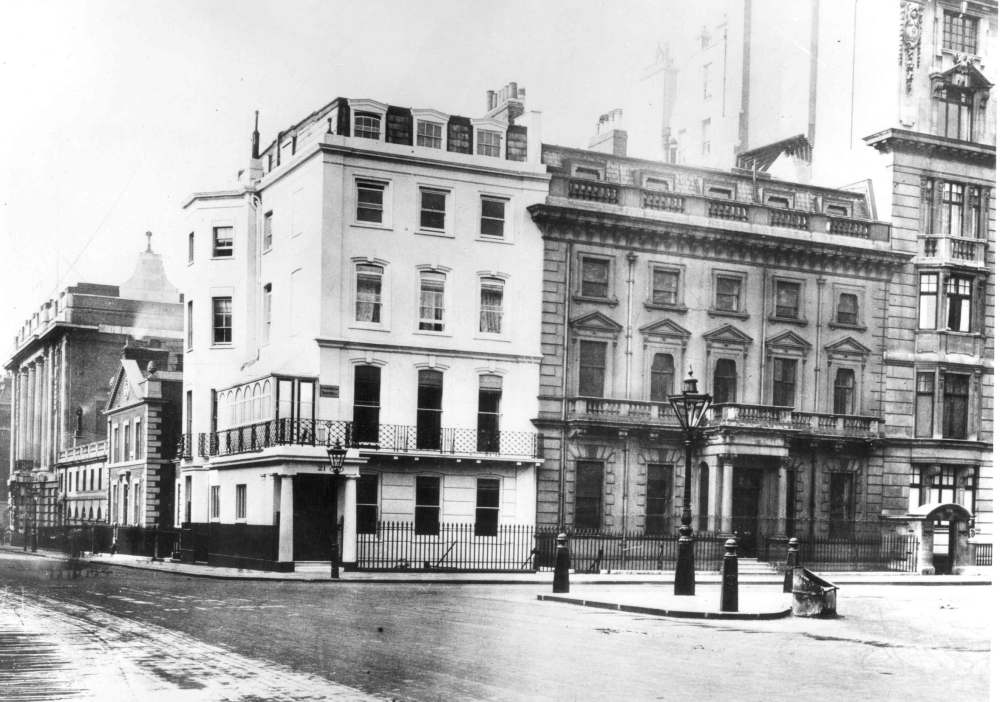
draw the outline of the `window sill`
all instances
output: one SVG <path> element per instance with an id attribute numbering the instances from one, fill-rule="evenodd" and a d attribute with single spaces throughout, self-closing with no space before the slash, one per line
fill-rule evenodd
<path id="1" fill-rule="evenodd" d="M 213 344 L 209 346 L 210 350 L 231 350 L 235 348 L 234 344 L 230 343 L 221 343 L 217 344 Z"/>
<path id="2" fill-rule="evenodd" d="M 767 321 L 774 323 L 784 323 L 804 327 L 809 324 L 808 320 L 797 318 L 779 317 L 774 315 L 770 315 Z"/>
<path id="3" fill-rule="evenodd" d="M 689 309 L 685 306 L 681 305 L 672 305 L 649 302 L 645 302 L 644 307 L 648 310 L 653 310 L 670 311 L 682 314 L 686 313 Z"/>
<path id="4" fill-rule="evenodd" d="M 414 232 L 414 233 L 419 235 L 441 237 L 446 238 L 455 238 L 455 234 L 445 230 L 440 230 L 421 228 L 417 227 Z"/>
<path id="5" fill-rule="evenodd" d="M 480 235 L 476 237 L 476 241 L 499 244 L 505 244 L 510 245 L 514 243 L 509 237 L 493 237 Z"/>
<path id="6" fill-rule="evenodd" d="M 481 332 L 474 335 L 475 340 L 483 340 L 510 343 L 511 339 L 505 334 L 493 334 Z"/>
<path id="7" fill-rule="evenodd" d="M 273 247 L 265 249 L 262 251 L 262 255 L 264 255 L 270 253 L 273 249 Z"/>
<path id="8" fill-rule="evenodd" d="M 226 256 L 218 256 L 214 255 L 209 259 L 211 260 L 218 261 L 222 261 L 233 260 L 234 256 L 230 255 Z"/>
<path id="9" fill-rule="evenodd" d="M 356 322 L 348 325 L 349 329 L 384 332 L 391 332 L 390 328 L 386 325 L 365 324 L 365 323 Z"/>
<path id="10" fill-rule="evenodd" d="M 238 524 L 246 525 L 247 523 L 247 519 L 245 518 L 239 518 L 235 519 L 234 524 L 240 525 Z"/>
<path id="11" fill-rule="evenodd" d="M 617 306 L 620 302 L 615 298 L 606 298 L 594 297 L 579 295 L 574 295 L 573 301 L 577 303 L 587 303 L 605 305 L 613 307 Z"/>
<path id="12" fill-rule="evenodd" d="M 392 231 L 392 226 L 387 224 L 381 223 L 367 222 L 355 221 L 351 223 L 351 226 L 372 229 L 376 229 Z"/>
<path id="13" fill-rule="evenodd" d="M 454 335 L 448 332 L 442 331 L 418 330 L 413 331 L 413 334 L 420 335 L 436 337 L 450 338 Z"/>
<path id="14" fill-rule="evenodd" d="M 736 318 L 744 320 L 749 319 L 750 314 L 746 312 L 741 312 L 725 310 L 711 309 L 706 312 L 711 317 L 725 317 Z"/>
<path id="15" fill-rule="evenodd" d="M 850 324 L 834 322 L 830 322 L 828 326 L 831 328 L 852 330 L 856 331 L 863 332 L 867 331 L 867 326 L 856 324 Z"/>

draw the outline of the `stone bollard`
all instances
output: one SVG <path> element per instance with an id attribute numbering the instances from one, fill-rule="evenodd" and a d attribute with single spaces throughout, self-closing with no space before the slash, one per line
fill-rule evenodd
<path id="1" fill-rule="evenodd" d="M 569 568 L 570 562 L 568 544 L 567 546 L 568 538 L 565 533 L 560 533 L 557 538 L 556 558 L 552 593 L 569 593 L 570 589 L 569 580 Z"/>
<path id="2" fill-rule="evenodd" d="M 722 583 L 720 603 L 720 612 L 738 612 L 738 559 L 736 554 L 737 542 L 733 539 L 728 539 L 725 544 L 726 552 L 724 556 L 722 571 Z"/>
<path id="3" fill-rule="evenodd" d="M 783 593 L 792 593 L 793 568 L 799 566 L 799 552 L 798 548 L 799 544 L 797 538 L 793 537 L 788 542 L 788 551 L 786 565 L 786 569 L 784 577 Z"/>

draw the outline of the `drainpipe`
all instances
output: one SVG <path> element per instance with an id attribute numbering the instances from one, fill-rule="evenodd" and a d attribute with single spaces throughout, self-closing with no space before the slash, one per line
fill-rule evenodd
<path id="1" fill-rule="evenodd" d="M 816 340 L 815 346 L 814 369 L 813 412 L 818 412 L 820 389 L 820 357 L 821 329 L 823 322 L 823 290 L 826 280 L 821 277 L 816 279 L 817 295 Z"/>
<path id="2" fill-rule="evenodd" d="M 572 272 L 574 245 L 571 240 L 567 246 L 566 271 L 564 288 L 563 349 L 562 380 L 563 385 L 562 400 L 562 436 L 559 475 L 558 523 L 560 529 L 565 529 L 565 506 L 566 468 L 568 456 L 568 402 L 567 395 L 570 346 L 569 348 L 569 326 L 568 322 L 571 299 Z"/>
<path id="3" fill-rule="evenodd" d="M 638 257 L 636 253 L 630 251 L 627 255 L 628 265 L 627 294 L 626 346 L 625 385 L 625 400 L 632 399 L 631 382 L 633 357 L 633 327 L 634 277 L 635 264 Z M 630 473 L 628 431 L 623 431 L 618 434 L 622 440 L 623 450 L 622 454 L 623 466 L 622 496 L 623 536 L 628 527 L 628 502 Z"/>
<path id="4" fill-rule="evenodd" d="M 764 405 L 764 385 L 766 354 L 766 350 L 764 346 L 768 305 L 767 298 L 767 290 L 768 268 L 764 266 L 763 271 L 761 300 L 763 301 L 760 332 L 761 345 L 759 371 L 758 404 Z"/>
<path id="5" fill-rule="evenodd" d="M 623 480 L 622 489 L 622 501 L 623 505 L 622 510 L 623 517 L 622 528 L 622 533 L 623 547 L 625 546 L 624 541 L 628 526 L 627 522 L 628 516 L 629 465 L 629 455 L 628 430 L 621 430 L 618 435 L 622 441 Z"/>

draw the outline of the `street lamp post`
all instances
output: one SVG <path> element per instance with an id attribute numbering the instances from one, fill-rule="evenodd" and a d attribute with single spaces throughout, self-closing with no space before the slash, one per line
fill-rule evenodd
<path id="1" fill-rule="evenodd" d="M 327 452 L 334 479 L 333 502 L 334 508 L 331 565 L 331 578 L 339 578 L 340 560 L 340 554 L 337 531 L 337 490 L 339 486 L 339 477 L 343 470 L 347 449 L 342 447 L 338 441 L 334 446 L 327 448 Z"/>
<path id="2" fill-rule="evenodd" d="M 688 378 L 683 381 L 683 390 L 681 395 L 670 395 L 668 399 L 684 432 L 685 462 L 684 498 L 676 567 L 674 592 L 675 596 L 694 596 L 695 591 L 694 545 L 692 536 L 691 485 L 691 469 L 693 446 L 699 432 L 700 425 L 711 403 L 711 395 L 698 393 L 696 380 L 691 369 Z"/>

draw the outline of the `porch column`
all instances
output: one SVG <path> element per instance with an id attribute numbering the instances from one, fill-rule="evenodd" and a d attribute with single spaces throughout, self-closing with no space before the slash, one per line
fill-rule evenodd
<path id="1" fill-rule="evenodd" d="M 778 487 L 777 514 L 778 518 L 777 529 L 778 533 L 782 535 L 786 534 L 787 504 L 788 476 L 788 468 L 789 458 L 781 458 L 778 476 Z"/>
<path id="2" fill-rule="evenodd" d="M 720 477 L 718 467 L 715 461 L 710 461 L 709 466 L 708 497 L 708 522 L 707 527 L 709 532 L 717 532 L 720 528 L 718 517 L 720 513 L 719 506 L 719 494 L 718 483 Z"/>
<path id="3" fill-rule="evenodd" d="M 724 533 L 731 533 L 732 529 L 732 489 L 733 471 L 736 455 L 734 454 L 721 454 L 719 458 L 723 468 L 722 483 L 721 508 L 721 531 Z"/>
<path id="4" fill-rule="evenodd" d="M 280 475 L 280 508 L 278 562 L 294 562 L 293 521 L 294 515 L 293 484 L 291 475 Z"/>
<path id="5" fill-rule="evenodd" d="M 357 507 L 356 492 L 358 475 L 344 475 L 344 512 L 342 536 L 342 565 L 345 570 L 354 570 L 357 566 Z"/>

